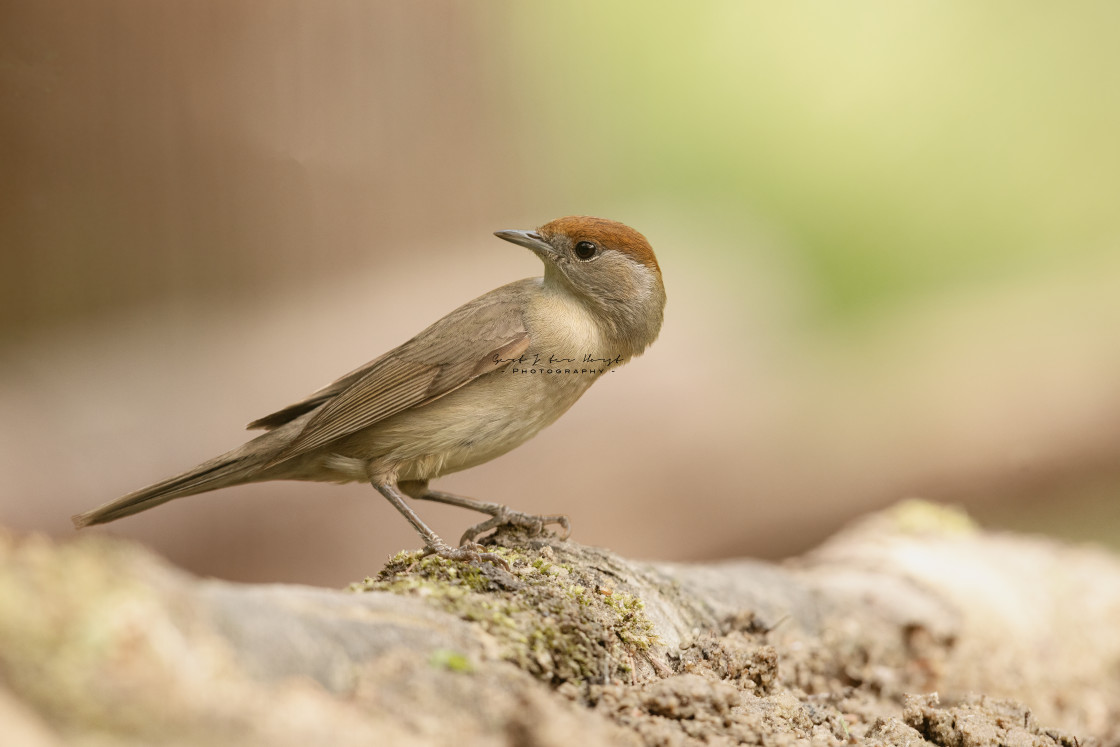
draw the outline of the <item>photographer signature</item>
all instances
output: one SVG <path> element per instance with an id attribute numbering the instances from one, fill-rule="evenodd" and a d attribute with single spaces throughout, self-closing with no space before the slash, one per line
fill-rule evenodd
<path id="1" fill-rule="evenodd" d="M 544 366 L 555 366 L 563 364 L 572 364 L 578 361 L 574 358 L 567 358 L 550 355 L 546 360 L 542 354 L 524 354 L 515 358 L 500 358 L 496 353 L 493 357 L 495 365 L 514 364 L 531 367 Z M 606 366 L 621 365 L 623 361 L 620 355 L 610 358 L 600 358 L 589 354 L 584 356 L 580 362 L 586 364 L 601 364 Z"/>

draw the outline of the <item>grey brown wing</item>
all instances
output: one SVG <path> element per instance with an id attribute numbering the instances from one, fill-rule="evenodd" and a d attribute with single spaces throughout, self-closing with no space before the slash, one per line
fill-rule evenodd
<path id="1" fill-rule="evenodd" d="M 259 429 L 271 430 L 287 423 L 304 414 L 313 410 L 342 392 L 367 373 L 379 361 L 373 361 L 346 375 L 310 395 L 304 399 L 266 416 L 253 421 L 246 425 L 247 430 Z"/>
<path id="2" fill-rule="evenodd" d="M 523 322 L 520 295 L 489 294 L 454 311 L 408 342 L 339 381 L 358 374 L 348 385 L 325 399 L 300 433 L 271 463 L 279 463 L 359 431 L 404 410 L 429 403 L 469 383 L 480 376 L 507 366 L 510 359 L 517 358 L 529 348 L 530 338 Z M 313 396 L 285 410 L 291 411 L 312 402 Z M 261 421 L 271 421 L 287 411 L 283 410 Z M 320 391 L 326 395 L 333 385 Z"/>
<path id="3" fill-rule="evenodd" d="M 272 430 L 291 421 L 300 416 L 315 409 L 344 391 L 370 372 L 383 359 L 379 358 L 363 365 L 313 393 L 302 400 L 247 424 L 246 428 L 251 430 L 256 429 Z"/>
<path id="4" fill-rule="evenodd" d="M 423 347 L 416 345 L 422 337 L 432 338 L 433 329 L 453 318 L 461 319 L 469 315 L 480 329 L 479 341 L 498 340 L 507 335 L 512 339 L 517 333 L 516 329 L 503 330 L 503 324 L 511 319 L 520 319 L 520 298 L 527 281 L 518 281 L 498 289 L 461 307 L 401 347 L 357 368 L 299 401 L 247 424 L 246 429 L 272 430 L 314 410 L 343 392 L 381 366 L 386 365 L 386 359 L 411 347 Z M 522 350 L 515 355 L 502 357 L 518 357 Z M 438 355 L 440 350 L 432 350 Z"/>

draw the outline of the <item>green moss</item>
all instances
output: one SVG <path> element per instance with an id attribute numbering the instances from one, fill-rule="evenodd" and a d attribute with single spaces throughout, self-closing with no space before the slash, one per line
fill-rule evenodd
<path id="1" fill-rule="evenodd" d="M 470 673 L 474 671 L 474 666 L 467 656 L 463 653 L 447 649 L 439 649 L 433 651 L 429 659 L 429 664 L 435 668 L 440 668 L 459 673 Z"/>
<path id="2" fill-rule="evenodd" d="M 350 586 L 351 591 L 391 593 L 418 597 L 484 629 L 498 641 L 503 658 L 549 682 L 600 680 L 606 675 L 629 672 L 631 658 L 657 644 L 653 625 L 645 615 L 643 601 L 622 591 L 602 588 L 603 577 L 594 569 L 580 570 L 571 563 L 556 562 L 563 546 L 510 548 L 492 545 L 486 549 L 501 556 L 511 566 L 511 573 L 490 564 L 468 564 L 413 552 L 395 555 L 378 576 Z"/>
<path id="3" fill-rule="evenodd" d="M 542 574 L 548 574 L 553 565 L 542 558 L 537 558 L 532 561 L 531 565 L 539 572 Z"/>
<path id="4" fill-rule="evenodd" d="M 643 651 L 647 650 L 656 639 L 652 622 L 644 614 L 645 605 L 643 601 L 624 592 L 615 592 L 605 598 L 606 604 L 618 613 L 620 622 L 617 633 L 625 642 Z"/>
<path id="5" fill-rule="evenodd" d="M 909 534 L 969 535 L 978 532 L 978 526 L 963 509 L 955 506 L 943 505 L 920 499 L 908 499 L 900 502 L 886 511 L 887 515 L 899 531 Z"/>

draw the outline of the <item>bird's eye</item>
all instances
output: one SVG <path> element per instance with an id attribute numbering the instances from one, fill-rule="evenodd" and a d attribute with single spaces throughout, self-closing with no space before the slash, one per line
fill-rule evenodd
<path id="1" fill-rule="evenodd" d="M 597 254 L 598 248 L 595 243 L 588 241 L 580 241 L 575 245 L 574 252 L 578 259 L 585 260 L 589 260 Z"/>

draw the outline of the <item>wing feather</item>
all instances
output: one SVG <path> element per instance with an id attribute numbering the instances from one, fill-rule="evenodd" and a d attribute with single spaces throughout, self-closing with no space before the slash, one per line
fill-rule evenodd
<path id="1" fill-rule="evenodd" d="M 318 407 L 301 432 L 270 464 L 276 464 L 348 436 L 407 409 L 422 406 L 450 393 L 483 375 L 505 367 L 510 359 L 519 357 L 530 346 L 530 338 L 523 321 L 524 280 L 502 287 L 457 309 L 409 341 L 300 402 L 250 424 L 273 427 Z"/>
<path id="2" fill-rule="evenodd" d="M 302 415 L 315 409 L 336 396 L 367 374 L 371 369 L 381 361 L 381 357 L 363 365 L 313 393 L 304 399 L 268 415 L 253 421 L 246 425 L 247 430 L 259 429 L 271 430 L 287 423 Z"/>

